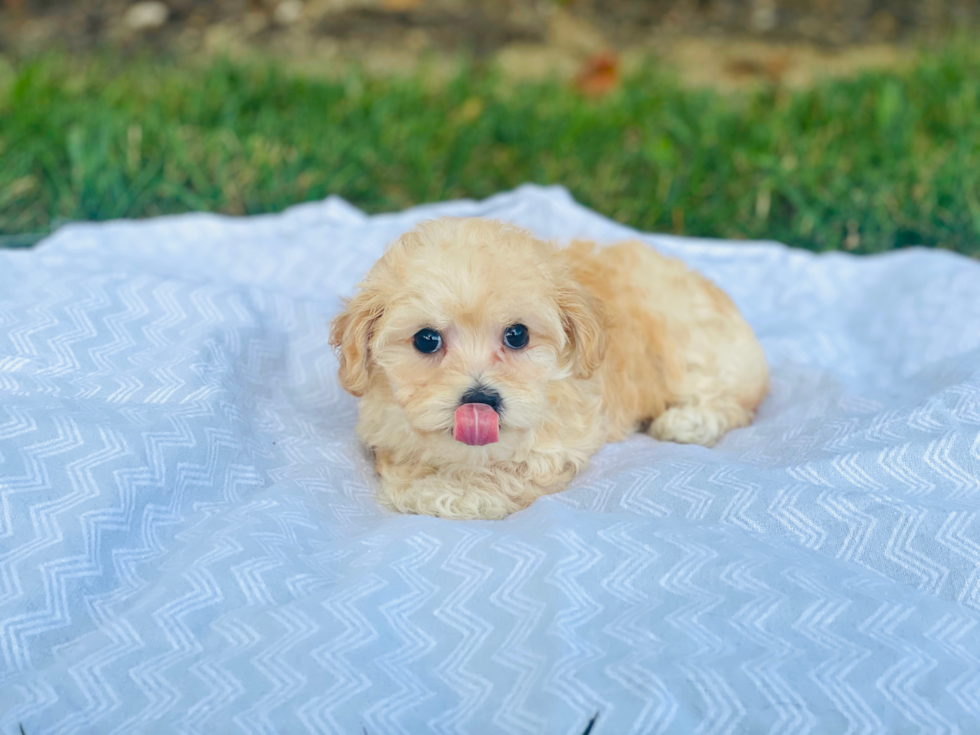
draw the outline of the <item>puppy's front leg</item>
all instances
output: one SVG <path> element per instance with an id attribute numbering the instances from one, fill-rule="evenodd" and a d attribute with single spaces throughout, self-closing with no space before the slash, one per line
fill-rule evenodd
<path id="1" fill-rule="evenodd" d="M 450 519 L 501 519 L 528 506 L 533 500 L 549 491 L 505 469 L 471 468 L 457 468 L 431 471 L 425 474 L 416 468 L 384 466 L 384 462 L 378 462 L 378 472 L 382 480 L 381 501 L 390 510 L 406 513 L 430 515 Z"/>

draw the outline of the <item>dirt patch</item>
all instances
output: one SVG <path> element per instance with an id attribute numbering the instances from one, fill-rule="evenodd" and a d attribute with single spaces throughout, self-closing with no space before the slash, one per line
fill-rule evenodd
<path id="1" fill-rule="evenodd" d="M 544 42 L 544 35 L 539 28 L 509 22 L 507 18 L 495 17 L 479 10 L 465 12 L 436 9 L 422 9 L 416 12 L 394 11 L 367 7 L 352 9 L 322 18 L 316 25 L 313 32 L 323 37 L 339 40 L 356 39 L 372 44 L 401 45 L 407 42 L 416 46 L 431 46 L 448 51 L 471 53 L 478 57 L 485 57 L 512 43 Z"/>
<path id="2" fill-rule="evenodd" d="M 976 22 L 980 14 L 980 0 L 500 0 L 493 2 L 471 0 L 0 0 L 0 53 L 22 57 L 53 46 L 81 54 L 109 46 L 127 52 L 178 55 L 270 56 L 315 73 L 338 74 L 355 64 L 378 74 L 412 73 L 423 66 L 446 73 L 463 57 L 498 66 L 508 78 L 528 79 L 547 77 L 575 78 L 596 54 L 615 53 L 625 70 L 654 56 L 678 67 L 683 78 L 692 84 L 731 88 L 762 82 L 803 86 L 822 76 L 847 74 L 867 68 L 894 67 L 907 61 L 909 43 L 948 33 L 952 27 Z"/>

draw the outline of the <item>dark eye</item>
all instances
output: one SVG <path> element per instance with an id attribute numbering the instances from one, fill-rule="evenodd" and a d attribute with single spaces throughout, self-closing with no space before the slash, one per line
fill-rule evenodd
<path id="1" fill-rule="evenodd" d="M 438 331 L 428 328 L 424 328 L 415 334 L 413 338 L 413 342 L 416 349 L 420 352 L 426 354 L 431 354 L 437 352 L 440 348 L 442 344 L 442 337 Z"/>
<path id="2" fill-rule="evenodd" d="M 504 333 L 504 342 L 507 347 L 515 350 L 524 348 L 528 344 L 529 338 L 529 332 L 527 327 L 522 324 L 516 324 L 507 328 Z"/>

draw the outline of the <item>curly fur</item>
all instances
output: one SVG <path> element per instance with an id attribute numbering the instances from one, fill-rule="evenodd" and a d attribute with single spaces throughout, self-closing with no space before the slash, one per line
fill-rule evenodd
<path id="1" fill-rule="evenodd" d="M 640 428 L 660 440 L 711 446 L 729 430 L 749 424 L 767 389 L 768 374 L 763 352 L 752 331 L 727 296 L 705 278 L 639 242 L 629 241 L 600 249 L 581 241 L 561 250 L 516 227 L 482 219 L 443 219 L 424 223 L 395 242 L 373 268 L 332 325 L 331 342 L 337 351 L 341 386 L 360 399 L 358 433 L 374 453 L 383 504 L 393 510 L 460 519 L 498 519 L 523 508 L 544 494 L 560 491 L 604 443 L 619 441 Z M 499 442 L 472 447 L 452 439 L 454 412 L 465 392 L 477 383 L 492 387 L 502 396 Z M 415 351 L 412 336 L 425 326 L 442 332 L 445 347 L 433 356 Z M 502 346 L 502 331 L 515 322 L 529 326 L 529 346 L 517 351 Z"/>

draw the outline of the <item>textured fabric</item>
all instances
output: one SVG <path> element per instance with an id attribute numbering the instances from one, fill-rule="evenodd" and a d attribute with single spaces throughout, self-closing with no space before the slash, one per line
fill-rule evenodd
<path id="1" fill-rule="evenodd" d="M 778 733 L 977 733 L 980 704 L 980 264 L 951 254 L 913 249 L 873 258 L 811 254 L 772 244 L 722 243 L 658 236 L 643 239 L 701 269 L 730 293 L 760 336 L 772 368 L 772 390 L 752 427 L 731 433 L 714 449 L 659 443 L 643 435 L 603 449 L 569 489 L 501 522 L 456 522 L 386 513 L 376 505 L 371 464 L 353 433 L 357 402 L 338 387 L 326 323 L 387 243 L 418 221 L 437 215 L 486 215 L 520 223 L 542 236 L 612 241 L 634 233 L 575 204 L 562 189 L 525 187 L 480 203 L 455 202 L 370 218 L 337 198 L 247 220 L 198 215 L 66 227 L 31 252 L 0 252 L 0 733 L 139 733 L 437 733 L 578 735 L 597 711 L 594 735 Z"/>

